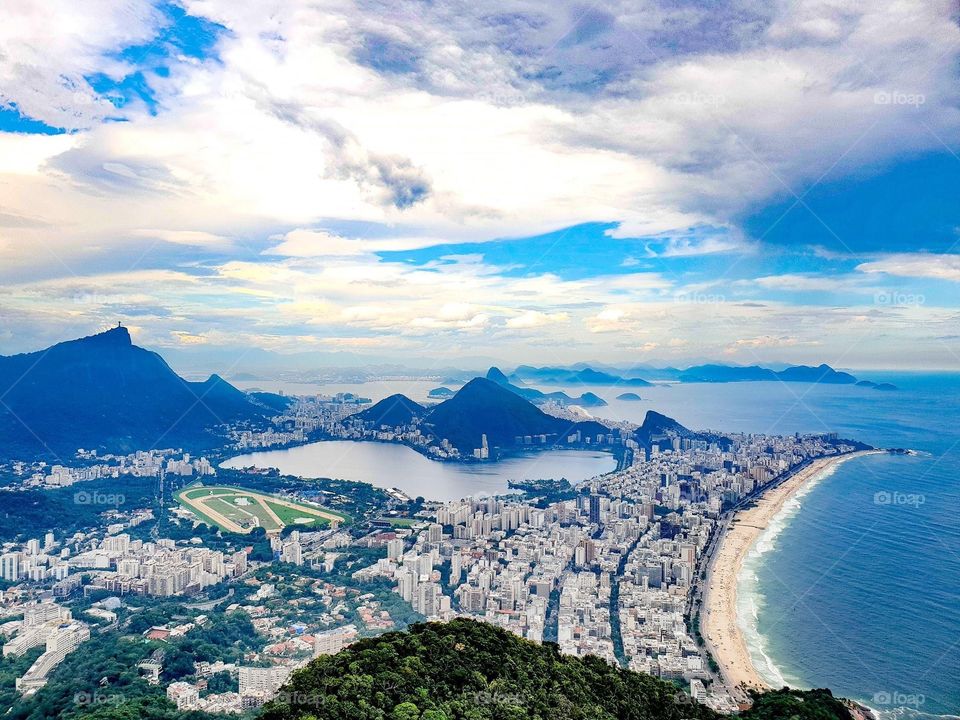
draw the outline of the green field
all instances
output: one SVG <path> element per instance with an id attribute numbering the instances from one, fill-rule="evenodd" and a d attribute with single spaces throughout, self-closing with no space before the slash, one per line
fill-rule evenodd
<path id="1" fill-rule="evenodd" d="M 279 497 L 247 489 L 227 486 L 211 486 L 193 485 L 176 493 L 175 498 L 182 506 L 204 522 L 230 532 L 248 532 L 257 527 L 262 527 L 268 532 L 277 532 L 289 524 L 306 529 L 316 529 L 328 526 L 332 522 L 342 523 L 349 519 L 343 514 L 304 502 Z"/>

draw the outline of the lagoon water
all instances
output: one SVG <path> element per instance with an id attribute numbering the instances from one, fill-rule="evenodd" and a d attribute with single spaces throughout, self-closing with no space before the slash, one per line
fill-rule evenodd
<path id="1" fill-rule="evenodd" d="M 877 446 L 914 448 L 923 452 L 918 456 L 870 456 L 845 463 L 790 502 L 748 561 L 741 579 L 741 623 L 747 630 L 753 654 L 767 678 L 800 687 L 830 687 L 838 694 L 864 701 L 888 719 L 920 720 L 931 716 L 960 715 L 960 374 L 898 374 L 862 372 L 860 377 L 897 384 L 899 392 L 885 392 L 850 386 L 762 383 L 660 385 L 650 388 L 538 386 L 543 390 L 562 389 L 573 395 L 589 389 L 609 402 L 609 406 L 590 410 L 596 417 L 640 421 L 649 408 L 664 413 L 692 428 L 765 433 L 836 432 Z M 506 466 L 440 467 L 438 474 L 454 473 L 457 490 L 446 496 L 494 490 L 506 477 L 596 474 L 592 466 L 573 472 L 573 456 L 554 455 L 549 466 Z M 432 383 L 417 382 L 318 387 L 323 392 L 351 390 L 376 400 L 404 389 L 421 402 Z M 439 466 L 405 448 L 393 448 L 417 456 L 410 466 L 411 487 L 428 488 L 439 481 L 431 472 Z M 641 401 L 615 400 L 626 389 L 639 393 Z M 355 455 L 353 461 L 373 472 L 373 465 Z"/>
<path id="2" fill-rule="evenodd" d="M 551 450 L 508 458 L 495 463 L 456 464 L 430 460 L 414 450 L 402 445 L 373 442 L 323 441 L 289 449 L 250 453 L 227 460 L 221 466 L 229 468 L 256 467 L 275 467 L 283 473 L 311 477 L 329 477 L 365 482 L 384 488 L 398 488 L 412 497 L 421 496 L 433 500 L 454 500 L 480 494 L 495 494 L 508 492 L 508 480 L 524 480 L 563 477 L 573 482 L 609 472 L 617 466 L 611 453 L 579 450 Z"/>

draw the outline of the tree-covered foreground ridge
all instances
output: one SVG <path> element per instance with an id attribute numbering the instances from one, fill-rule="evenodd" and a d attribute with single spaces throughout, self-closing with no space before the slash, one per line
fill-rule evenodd
<path id="1" fill-rule="evenodd" d="M 696 702 L 674 684 L 643 674 L 617 668 L 596 657 L 578 658 L 560 655 L 555 644 L 535 644 L 486 623 L 460 619 L 447 623 L 417 623 L 406 630 L 360 641 L 336 655 L 319 658 L 295 674 L 276 700 L 264 707 L 259 720 L 560 720 L 718 720 L 725 717 Z M 799 691 L 781 690 L 756 696 L 754 707 L 738 716 L 748 720 L 849 720 L 853 717 L 844 704 L 827 690 Z"/>

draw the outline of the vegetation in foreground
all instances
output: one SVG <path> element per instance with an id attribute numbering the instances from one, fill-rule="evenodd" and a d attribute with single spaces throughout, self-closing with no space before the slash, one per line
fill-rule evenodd
<path id="1" fill-rule="evenodd" d="M 531 643 L 495 626 L 460 618 L 452 622 L 415 624 L 405 632 L 395 632 L 358 642 L 337 655 L 320 658 L 295 674 L 277 700 L 264 707 L 259 720 L 699 720 L 718 720 L 725 717 L 694 701 L 676 685 L 642 674 L 617 668 L 596 657 L 577 658 L 560 655 L 556 645 Z M 748 720 L 851 720 L 848 709 L 827 690 L 801 691 L 782 690 L 758 695 L 754 707 L 740 716 Z"/>

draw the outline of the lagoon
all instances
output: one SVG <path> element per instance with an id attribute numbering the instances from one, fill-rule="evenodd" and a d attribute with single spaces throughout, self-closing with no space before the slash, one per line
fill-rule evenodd
<path id="1" fill-rule="evenodd" d="M 429 500 L 447 501 L 478 495 L 507 493 L 509 480 L 565 479 L 576 482 L 615 470 L 616 460 L 607 452 L 580 450 L 547 450 L 510 457 L 497 462 L 471 463 L 441 462 L 429 459 L 407 446 L 369 441 L 321 441 L 289 449 L 255 452 L 233 457 L 221 464 L 223 468 L 236 469 L 252 466 L 278 469 L 281 473 L 306 477 L 323 477 L 365 482 L 383 488 L 396 488 L 413 497 L 421 496 Z"/>

